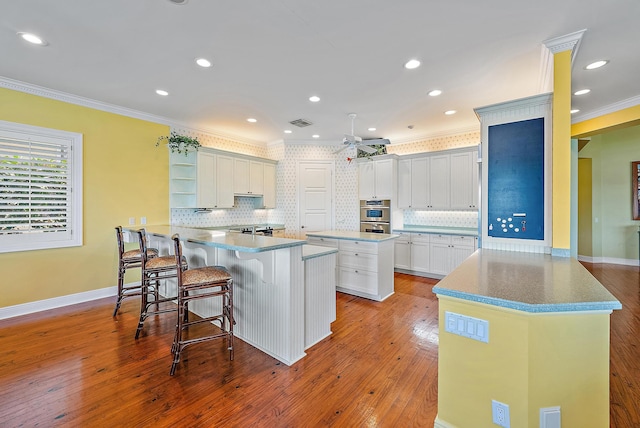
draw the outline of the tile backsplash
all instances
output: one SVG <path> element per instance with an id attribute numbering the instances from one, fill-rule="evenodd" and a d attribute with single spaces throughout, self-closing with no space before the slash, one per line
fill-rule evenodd
<path id="1" fill-rule="evenodd" d="M 434 226 L 457 227 L 478 228 L 478 211 L 432 211 L 410 210 L 404 210 L 403 220 L 405 225 Z"/>

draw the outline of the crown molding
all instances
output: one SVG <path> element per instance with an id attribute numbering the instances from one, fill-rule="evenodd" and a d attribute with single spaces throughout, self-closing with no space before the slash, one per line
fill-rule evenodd
<path id="1" fill-rule="evenodd" d="M 571 123 L 574 124 L 593 119 L 602 116 L 616 112 L 622 110 L 640 105 L 640 95 L 639 95 L 605 106 L 601 107 L 597 109 L 584 114 L 577 115 L 572 118 Z"/>
<path id="2" fill-rule="evenodd" d="M 571 61 L 573 66 L 575 56 L 576 58 L 582 38 L 587 29 L 583 29 L 569 34 L 549 39 L 543 42 L 544 46 L 553 54 L 566 51 L 571 49 Z"/>
<path id="3" fill-rule="evenodd" d="M 261 147 L 266 147 L 266 143 L 231 135 L 227 135 L 205 128 L 199 128 L 164 117 L 151 114 L 79 96 L 24 82 L 0 76 L 0 87 L 72 104 L 133 118 L 147 121 L 196 132 L 204 133 L 214 137 L 230 140 L 236 142 Z"/>

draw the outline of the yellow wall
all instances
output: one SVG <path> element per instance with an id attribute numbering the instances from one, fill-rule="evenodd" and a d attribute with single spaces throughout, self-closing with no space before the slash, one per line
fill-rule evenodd
<path id="1" fill-rule="evenodd" d="M 596 135 L 626 127 L 640 125 L 640 104 L 632 107 L 624 109 L 588 120 L 573 124 L 571 128 L 571 133 L 573 138 L 581 138 Z"/>
<path id="2" fill-rule="evenodd" d="M 554 88 L 553 105 L 552 184 L 552 248 L 557 249 L 570 249 L 571 213 L 571 121 L 570 117 L 571 101 L 571 51 L 568 50 L 554 54 Z"/>
<path id="3" fill-rule="evenodd" d="M 496 426 L 492 422 L 491 401 L 496 400 L 509 405 L 511 427 L 539 427 L 539 408 L 561 406 L 562 426 L 587 428 L 609 426 L 609 313 L 532 314 L 443 296 L 439 296 L 439 316 L 440 320 L 438 382 L 438 421 L 445 426 L 487 428 Z M 444 332 L 445 311 L 449 311 L 489 321 L 489 344 Z"/>
<path id="4" fill-rule="evenodd" d="M 592 240 L 592 235 L 593 229 L 592 224 L 593 214 L 592 181 L 592 159 L 588 158 L 579 158 L 578 161 L 578 255 L 593 257 Z"/>
<path id="5" fill-rule="evenodd" d="M 168 135 L 169 127 L 24 93 L 0 88 L 0 120 L 83 133 L 83 199 L 84 243 L 81 247 L 0 254 L 0 268 L 3 286 L 0 295 L 0 307 L 4 307 L 108 287 L 116 285 L 117 258 L 114 227 L 118 225 L 128 225 L 128 217 L 135 217 L 137 222 L 145 215 L 149 224 L 169 223 L 168 196 L 168 150 L 154 147 L 158 136 Z"/>

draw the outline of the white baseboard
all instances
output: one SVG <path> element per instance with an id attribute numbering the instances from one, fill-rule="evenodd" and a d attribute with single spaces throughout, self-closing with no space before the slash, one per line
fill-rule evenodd
<path id="1" fill-rule="evenodd" d="M 599 263 L 614 264 L 632 266 L 640 266 L 640 261 L 635 259 L 627 259 L 607 257 L 598 257 L 584 256 L 578 255 L 577 259 L 584 262 L 597 264 Z"/>
<path id="2" fill-rule="evenodd" d="M 457 427 L 444 421 L 438 418 L 440 417 L 436 416 L 436 418 L 434 422 L 434 428 L 455 428 Z"/>
<path id="3" fill-rule="evenodd" d="M 108 297 L 115 297 L 117 293 L 117 286 L 104 288 L 58 297 L 6 307 L 0 308 L 0 320 L 33 313 L 62 307 Z"/>

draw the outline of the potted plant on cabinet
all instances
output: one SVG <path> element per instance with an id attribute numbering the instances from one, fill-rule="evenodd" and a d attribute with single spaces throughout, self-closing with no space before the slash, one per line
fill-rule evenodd
<path id="1" fill-rule="evenodd" d="M 184 153 L 186 157 L 190 151 L 197 151 L 201 145 L 196 137 L 194 138 L 176 133 L 177 132 L 171 132 L 170 136 L 160 136 L 155 144 L 157 148 L 163 140 L 167 140 L 167 145 L 172 153 L 176 153 L 180 154 Z"/>

